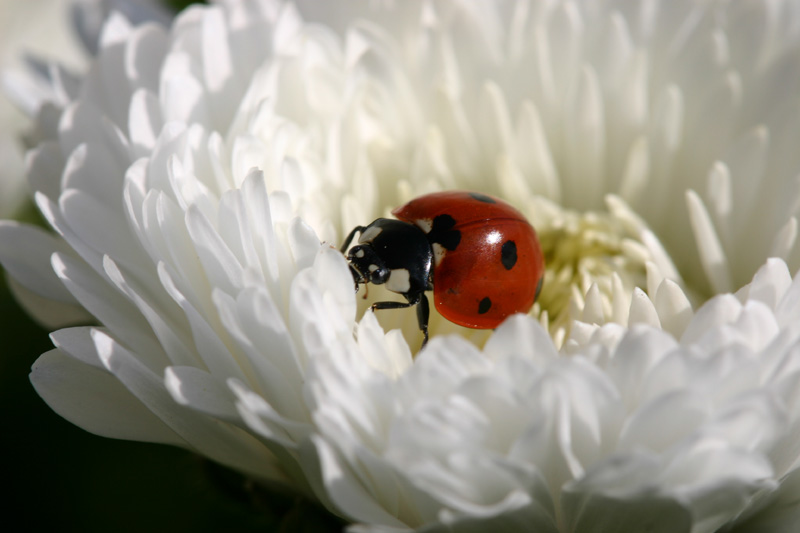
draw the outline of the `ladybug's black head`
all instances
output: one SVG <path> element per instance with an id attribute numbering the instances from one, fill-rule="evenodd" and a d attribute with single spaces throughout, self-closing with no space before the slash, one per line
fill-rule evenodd
<path id="1" fill-rule="evenodd" d="M 369 244 L 363 244 L 352 247 L 347 255 L 347 259 L 350 264 L 350 269 L 356 284 L 372 283 L 375 284 L 384 284 L 390 276 L 391 271 L 373 247 Z"/>
<path id="2" fill-rule="evenodd" d="M 342 250 L 350 264 L 350 269 L 356 285 L 370 283 L 378 285 L 382 284 L 389 290 L 415 299 L 430 286 L 433 254 L 431 246 L 424 232 L 414 224 L 392 219 L 378 218 L 368 226 L 355 228 L 345 241 Z M 349 245 L 356 232 L 360 233 L 359 244 L 347 250 Z"/>

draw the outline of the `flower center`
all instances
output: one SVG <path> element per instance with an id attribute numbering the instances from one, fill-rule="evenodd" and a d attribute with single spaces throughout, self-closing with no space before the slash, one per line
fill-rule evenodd
<path id="1" fill-rule="evenodd" d="M 646 263 L 652 260 L 651 253 L 641 240 L 638 222 L 626 217 L 627 211 L 595 211 L 579 212 L 561 207 L 550 202 L 539 200 L 533 222 L 537 230 L 546 264 L 545 283 L 533 311 L 548 328 L 557 346 L 561 345 L 569 333 L 570 326 L 575 319 L 591 323 L 622 322 L 626 320 L 633 290 L 637 287 L 647 290 Z"/>

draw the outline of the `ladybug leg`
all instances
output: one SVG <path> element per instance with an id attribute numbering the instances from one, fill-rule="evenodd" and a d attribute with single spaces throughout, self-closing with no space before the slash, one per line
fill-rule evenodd
<path id="1" fill-rule="evenodd" d="M 428 299 L 425 294 L 421 294 L 416 310 L 419 328 L 423 332 L 424 337 L 421 347 L 423 349 L 429 339 L 428 326 L 430 312 Z"/>
<path id="2" fill-rule="evenodd" d="M 377 303 L 372 304 L 371 309 L 373 312 L 377 310 L 394 309 L 407 308 L 412 306 L 418 302 L 409 302 L 387 301 L 375 302 Z"/>
<path id="3" fill-rule="evenodd" d="M 417 316 L 419 327 L 424 336 L 421 348 L 425 346 L 429 339 L 428 328 L 429 314 L 430 314 L 428 298 L 422 293 L 415 295 L 405 295 L 409 302 L 387 301 L 375 302 L 371 307 L 372 311 L 387 309 L 394 309 L 407 308 L 416 305 Z"/>

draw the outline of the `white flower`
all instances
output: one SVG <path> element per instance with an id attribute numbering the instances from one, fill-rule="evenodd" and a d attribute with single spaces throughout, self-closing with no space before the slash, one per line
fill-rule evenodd
<path id="1" fill-rule="evenodd" d="M 725 527 L 786 528 L 797 514 L 798 400 L 796 396 L 800 331 L 800 248 L 796 244 L 800 161 L 794 149 L 800 122 L 796 100 L 800 15 L 792 1 L 585 2 L 529 1 L 280 2 L 231 0 L 183 11 L 169 30 L 112 16 L 104 27 L 97 56 L 77 90 L 54 86 L 65 99 L 38 122 L 42 140 L 29 157 L 29 181 L 39 208 L 57 235 L 7 221 L 0 228 L 0 260 L 44 312 L 49 301 L 87 311 L 98 324 L 54 332 L 55 349 L 37 360 L 31 381 L 50 406 L 72 422 L 101 435 L 185 446 L 263 482 L 285 483 L 367 529 L 594 531 L 600 529 L 706 532 Z M 430 346 L 413 358 L 420 341 L 413 312 L 363 313 L 369 303 L 392 295 L 371 286 L 368 301 L 356 299 L 346 261 L 333 246 L 352 226 L 367 223 L 415 195 L 444 188 L 478 189 L 507 198 L 532 219 L 548 255 L 547 283 L 531 317 L 514 316 L 494 332 L 469 331 L 432 316 Z"/>

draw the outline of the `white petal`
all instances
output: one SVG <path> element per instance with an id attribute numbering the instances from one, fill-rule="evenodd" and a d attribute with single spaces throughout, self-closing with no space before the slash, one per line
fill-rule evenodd
<path id="1" fill-rule="evenodd" d="M 716 294 L 732 290 L 732 284 L 729 263 L 724 250 L 702 201 L 694 191 L 688 190 L 686 194 L 686 200 L 695 237 L 707 279 Z"/>
<path id="2" fill-rule="evenodd" d="M 566 150 L 566 160 L 567 172 L 564 176 L 568 189 L 565 193 L 567 201 L 580 208 L 589 208 L 601 196 L 600 192 L 604 187 L 602 169 L 604 165 L 605 139 L 604 133 L 605 123 L 605 113 L 595 72 L 586 67 L 583 71 L 568 112 L 564 143 Z"/>
<path id="3" fill-rule="evenodd" d="M 558 178 L 558 171 L 553 161 L 551 152 L 538 110 L 533 103 L 527 101 L 523 104 L 518 123 L 514 148 L 514 153 L 526 178 L 532 182 L 531 193 L 540 194 L 557 201 L 561 196 L 561 184 Z"/>
<path id="4" fill-rule="evenodd" d="M 196 368 L 190 367 L 168 367 L 165 372 L 164 381 L 166 388 L 177 403 L 232 423 L 236 423 L 239 418 L 234 403 L 234 397 L 224 385 L 212 375 Z"/>
<path id="5" fill-rule="evenodd" d="M 53 343 L 61 352 L 85 364 L 99 368 L 104 370 L 104 367 L 98 356 L 91 338 L 91 332 L 92 328 L 86 327 L 74 327 L 72 328 L 66 328 L 53 332 L 50 336 Z"/>
<path id="6" fill-rule="evenodd" d="M 139 156 L 145 156 L 153 149 L 159 132 L 162 128 L 163 124 L 158 101 L 156 95 L 140 88 L 132 97 L 128 122 L 130 139 L 132 147 Z"/>
<path id="7" fill-rule="evenodd" d="M 651 300 L 641 289 L 635 288 L 631 300 L 631 304 L 629 314 L 629 324 L 643 323 L 659 327 L 661 326 L 658 314 Z"/>
<path id="8" fill-rule="evenodd" d="M 61 175 L 65 163 L 65 159 L 59 145 L 54 141 L 42 143 L 27 153 L 26 160 L 26 169 L 31 192 L 43 194 L 52 201 L 56 201 L 61 191 L 60 187 Z"/>
<path id="9" fill-rule="evenodd" d="M 267 397 L 279 412 L 301 419 L 304 409 L 300 396 L 303 379 L 303 374 L 296 346 L 276 305 L 263 291 L 249 290 L 239 294 L 236 303 L 236 310 L 242 334 L 247 336 L 241 342 L 248 347 L 248 356 Z M 223 321 L 227 318 L 223 313 Z"/>
<path id="10" fill-rule="evenodd" d="M 197 353 L 211 373 L 220 379 L 232 377 L 245 380 L 243 369 L 240 365 L 242 355 L 231 351 L 219 332 L 214 329 L 217 324 L 210 323 L 197 307 L 177 290 L 167 269 L 160 263 L 159 268 L 159 277 L 166 291 L 180 307 L 184 313 L 188 323 Z M 195 358 L 192 363 L 198 363 Z M 237 362 L 237 354 L 240 360 Z"/>
<path id="11" fill-rule="evenodd" d="M 94 319 L 79 303 L 69 304 L 61 303 L 51 299 L 40 296 L 24 287 L 9 277 L 7 281 L 9 290 L 21 307 L 38 322 L 45 327 L 51 329 L 66 327 L 72 325 L 89 323 Z"/>
<path id="12" fill-rule="evenodd" d="M 626 406 L 630 409 L 641 403 L 645 378 L 665 355 L 676 348 L 677 344 L 674 338 L 657 329 L 644 326 L 636 326 L 620 341 L 609 364 L 607 372 L 621 393 Z"/>
<path id="13" fill-rule="evenodd" d="M 693 316 L 692 306 L 686 295 L 676 283 L 666 278 L 658 287 L 654 301 L 655 308 L 658 314 L 660 323 L 663 329 L 667 331 L 677 338 L 680 338 Z"/>
<path id="14" fill-rule="evenodd" d="M 153 293 L 156 298 L 160 297 L 160 301 L 148 300 L 148 292 L 131 276 L 120 269 L 110 258 L 106 257 L 104 261 L 105 273 L 118 291 L 127 297 L 126 305 L 122 307 L 131 321 L 147 320 L 147 326 L 135 325 L 142 328 L 142 338 L 139 342 L 153 343 L 157 338 L 159 349 L 139 355 L 142 361 L 147 362 L 152 369 L 160 369 L 167 365 L 166 356 L 174 364 L 194 365 L 198 363 L 197 356 L 191 349 L 187 342 L 188 335 L 179 334 L 188 328 L 180 319 L 179 313 L 159 312 L 159 308 L 174 309 L 174 304 L 165 299 L 163 293 Z M 131 304 L 135 306 L 135 310 L 130 309 Z M 108 311 L 103 309 L 103 317 Z M 135 346 L 139 343 L 130 345 Z"/>
<path id="15" fill-rule="evenodd" d="M 125 59 L 125 70 L 128 78 L 137 88 L 155 92 L 158 88 L 159 69 L 168 45 L 168 37 L 162 27 L 156 24 L 145 24 L 134 29 L 126 42 Z"/>
<path id="16" fill-rule="evenodd" d="M 676 391 L 672 393 L 664 394 L 639 408 L 627 421 L 620 434 L 620 450 L 634 450 L 641 448 L 657 452 L 663 452 L 690 436 L 701 427 L 708 418 L 710 409 L 706 399 L 690 391 Z"/>
<path id="17" fill-rule="evenodd" d="M 625 168 L 620 182 L 619 191 L 620 196 L 630 203 L 638 201 L 646 191 L 647 184 L 650 173 L 650 159 L 649 146 L 646 139 L 640 138 L 631 144 L 630 150 L 627 155 Z"/>
<path id="18" fill-rule="evenodd" d="M 161 377 L 155 374 L 143 366 L 134 355 L 105 334 L 95 331 L 93 337 L 97 351 L 106 368 L 137 398 L 151 411 L 196 450 L 222 463 L 266 478 L 281 479 L 282 475 L 277 470 L 269 453 L 254 438 L 239 430 L 208 418 L 174 402 L 167 390 Z"/>
<path id="19" fill-rule="evenodd" d="M 741 311 L 741 305 L 737 299 L 732 295 L 722 295 L 714 298 L 705 304 L 698 310 L 681 337 L 681 343 L 686 344 L 698 342 L 701 337 L 705 334 L 713 331 L 716 326 L 734 321 L 739 315 Z"/>
<path id="20" fill-rule="evenodd" d="M 84 264 L 68 256 L 57 254 L 53 258 L 53 268 L 66 287 L 85 309 L 95 316 L 102 316 L 106 327 L 120 337 L 128 346 L 135 347 L 149 365 L 155 368 L 163 366 L 166 361 L 164 351 L 154 340 L 149 325 L 126 299 L 112 289 Z"/>
<path id="21" fill-rule="evenodd" d="M 709 173 L 708 184 L 708 191 L 707 196 L 718 227 L 722 228 L 725 233 L 721 236 L 724 243 L 730 245 L 733 234 L 732 220 L 734 203 L 731 179 L 731 174 L 728 166 L 718 162 L 713 167 Z"/>
<path id="22" fill-rule="evenodd" d="M 593 283 L 586 295 L 581 320 L 587 323 L 603 324 L 604 322 L 603 303 L 598 286 Z"/>
<path id="23" fill-rule="evenodd" d="M 57 252 L 70 254 L 70 249 L 66 244 L 52 235 L 37 227 L 25 225 L 10 221 L 1 221 L 0 226 L 0 261 L 9 274 L 20 284 L 42 296 L 66 303 L 75 303 L 75 300 L 64 287 L 50 266 L 50 257 Z"/>
<path id="24" fill-rule="evenodd" d="M 749 300 L 757 300 L 762 302 L 772 309 L 776 308 L 781 298 L 785 295 L 792 283 L 792 277 L 785 263 L 778 259 L 770 259 L 757 271 L 748 287 L 747 296 Z"/>
<path id="25" fill-rule="evenodd" d="M 485 348 L 485 354 L 496 359 L 507 358 L 513 356 L 530 358 L 531 360 L 544 362 L 558 359 L 558 354 L 552 341 L 546 331 L 537 323 L 524 315 L 514 315 L 503 322 L 489 339 Z"/>
<path id="26" fill-rule="evenodd" d="M 207 218 L 198 209 L 190 208 L 186 214 L 186 224 L 206 274 L 211 285 L 230 293 L 234 293 L 243 286 L 243 271 L 242 266 Z"/>
<path id="27" fill-rule="evenodd" d="M 176 434 L 144 405 L 118 380 L 106 371 L 85 364 L 65 355 L 56 349 L 41 356 L 32 367 L 31 380 L 38 394 L 60 415 L 86 430 L 99 435 L 114 438 L 165 443 L 186 447 L 187 443 Z"/>
<path id="28" fill-rule="evenodd" d="M 382 509 L 366 491 L 358 483 L 354 483 L 352 477 L 342 470 L 348 467 L 339 463 L 337 455 L 327 442 L 317 437 L 311 437 L 319 460 L 322 476 L 322 480 L 329 496 L 335 505 L 354 519 L 366 522 L 377 523 L 401 528 L 405 525 Z"/>
<path id="29" fill-rule="evenodd" d="M 209 117 L 208 106 L 202 86 L 198 80 L 189 76 L 180 76 L 169 71 L 189 70 L 187 64 L 190 59 L 179 53 L 171 53 L 164 64 L 163 71 L 171 75 L 163 76 L 159 93 L 161 97 L 161 108 L 165 121 L 172 121 L 186 123 L 209 123 Z"/>
<path id="30" fill-rule="evenodd" d="M 98 173 L 81 173 L 83 183 L 92 184 L 96 191 L 92 191 L 96 196 L 113 201 L 119 198 L 118 191 L 120 179 L 109 179 L 108 175 L 121 176 L 129 161 L 128 143 L 121 131 L 96 107 L 90 104 L 81 102 L 70 106 L 65 110 L 59 123 L 59 140 L 63 154 L 75 161 L 76 170 L 80 172 L 86 156 L 72 154 L 83 145 L 90 147 L 87 151 L 92 153 L 87 162 L 92 165 L 96 156 L 110 165 Z M 123 107 L 125 111 L 127 114 L 127 107 Z"/>
<path id="31" fill-rule="evenodd" d="M 121 205 L 110 205 L 90 195 L 75 189 L 68 189 L 62 194 L 59 203 L 65 222 L 70 226 L 70 230 L 79 235 L 84 244 L 98 254 L 109 255 L 116 261 L 138 274 L 145 269 L 140 259 L 142 251 L 133 239 L 127 238 L 128 230 L 126 220 L 118 215 Z"/>
<path id="32" fill-rule="evenodd" d="M 735 219 L 731 221 L 730 227 L 733 232 L 740 233 L 745 225 L 750 223 L 750 218 L 744 215 L 751 213 L 758 202 L 759 195 L 758 190 L 759 184 L 763 183 L 763 175 L 766 165 L 767 153 L 770 147 L 769 131 L 763 126 L 757 126 L 729 148 L 730 153 L 726 160 L 726 164 L 730 169 L 732 177 L 733 196 L 732 201 L 737 213 Z"/>

